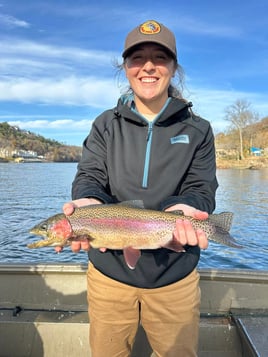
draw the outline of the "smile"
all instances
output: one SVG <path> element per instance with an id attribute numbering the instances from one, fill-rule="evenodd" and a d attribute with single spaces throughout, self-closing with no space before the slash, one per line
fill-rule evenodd
<path id="1" fill-rule="evenodd" d="M 157 80 L 158 79 L 154 78 L 149 77 L 151 78 L 146 77 L 148 78 L 141 78 L 141 82 L 146 83 L 153 83 L 157 81 Z"/>

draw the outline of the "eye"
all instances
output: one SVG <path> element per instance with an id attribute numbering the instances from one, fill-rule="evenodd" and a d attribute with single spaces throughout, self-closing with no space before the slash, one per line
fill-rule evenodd
<path id="1" fill-rule="evenodd" d="M 130 58 L 133 59 L 141 58 L 143 56 L 140 54 L 135 54 Z"/>
<path id="2" fill-rule="evenodd" d="M 43 223 L 40 228 L 45 231 L 49 228 L 48 227 L 47 223 Z"/>
<path id="3" fill-rule="evenodd" d="M 166 58 L 168 57 L 164 54 L 160 53 L 161 54 L 157 54 L 156 57 L 159 58 Z"/>
<path id="4" fill-rule="evenodd" d="M 157 53 L 156 53 L 154 57 L 156 61 L 167 62 L 169 60 L 169 56 L 165 53 L 163 52 L 159 52 Z"/>
<path id="5" fill-rule="evenodd" d="M 134 54 L 134 55 L 130 57 L 130 62 L 135 63 L 142 62 L 143 60 L 143 56 L 140 54 Z"/>

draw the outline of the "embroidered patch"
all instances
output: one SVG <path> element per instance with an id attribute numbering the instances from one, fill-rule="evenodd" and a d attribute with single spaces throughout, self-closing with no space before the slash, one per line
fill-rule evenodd
<path id="1" fill-rule="evenodd" d="M 175 144 L 180 143 L 189 144 L 189 137 L 186 133 L 185 135 L 179 135 L 175 137 L 170 138 L 170 140 L 171 144 Z"/>
<path id="2" fill-rule="evenodd" d="M 140 31 L 141 33 L 146 35 L 146 34 L 150 35 L 159 33 L 161 31 L 161 27 L 159 23 L 153 20 L 143 23 L 140 27 Z"/>

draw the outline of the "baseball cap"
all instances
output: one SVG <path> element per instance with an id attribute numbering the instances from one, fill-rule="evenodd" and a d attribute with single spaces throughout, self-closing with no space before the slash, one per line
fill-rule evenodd
<path id="1" fill-rule="evenodd" d="M 176 60 L 177 60 L 176 40 L 174 35 L 165 25 L 161 24 L 154 20 L 149 20 L 134 28 L 127 36 L 125 42 L 124 50 L 122 54 L 122 58 L 126 58 L 128 54 L 133 47 L 142 43 L 151 42 L 161 45 L 167 49 Z"/>

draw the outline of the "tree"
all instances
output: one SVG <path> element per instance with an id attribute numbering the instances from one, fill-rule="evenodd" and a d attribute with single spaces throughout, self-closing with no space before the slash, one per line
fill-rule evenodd
<path id="1" fill-rule="evenodd" d="M 245 100 L 236 100 L 236 102 L 225 109 L 225 120 L 231 123 L 231 126 L 236 128 L 238 130 L 239 134 L 239 156 L 241 160 L 244 159 L 244 150 L 243 139 L 244 129 L 249 125 L 255 123 L 258 119 L 259 115 L 252 110 L 251 109 L 251 103 Z"/>

